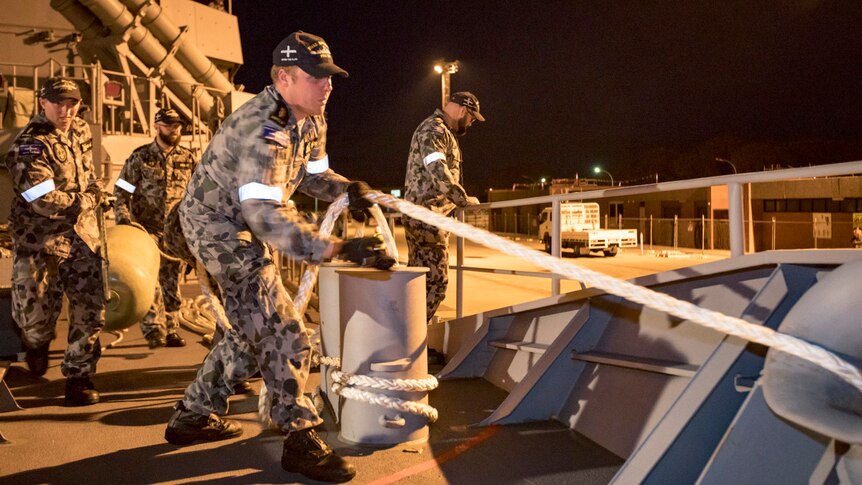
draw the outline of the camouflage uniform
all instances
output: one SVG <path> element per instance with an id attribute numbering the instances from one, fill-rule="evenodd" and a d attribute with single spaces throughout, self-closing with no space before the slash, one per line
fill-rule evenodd
<path id="1" fill-rule="evenodd" d="M 196 163 L 193 153 L 184 147 L 176 146 L 168 153 L 163 152 L 157 142 L 153 141 L 134 150 L 123 166 L 114 188 L 116 222 L 124 225 L 133 221 L 143 226 L 162 248 L 165 235 L 165 221 L 170 210 L 181 200 Z M 148 338 L 155 335 L 163 337 L 179 328 L 179 311 L 182 303 L 178 280 L 182 267 L 182 263 L 161 258 L 158 283 L 153 304 L 141 322 L 141 331 Z"/>
<path id="2" fill-rule="evenodd" d="M 443 112 L 438 109 L 418 126 L 412 137 L 405 181 L 405 200 L 424 207 L 442 215 L 448 215 L 457 207 L 468 206 L 468 195 L 460 183 L 462 156 L 456 137 L 446 125 Z M 448 232 L 404 216 L 403 221 L 408 249 L 408 266 L 424 266 L 430 269 L 426 279 L 427 300 L 426 317 L 430 321 L 445 296 L 448 283 Z"/>
<path id="3" fill-rule="evenodd" d="M 37 348 L 53 339 L 65 292 L 69 303 L 69 328 L 67 345 L 61 371 L 66 377 L 84 377 L 94 373 L 101 352 L 99 336 L 105 321 L 105 304 L 101 275 L 101 259 L 99 253 L 99 234 L 95 210 L 103 187 L 96 177 L 92 157 L 92 140 L 89 127 L 85 121 L 75 117 L 67 134 L 58 131 L 42 113 L 33 118 L 16 139 L 7 155 L 6 162 L 15 192 L 22 196 L 13 198 L 10 216 L 10 226 L 14 251 L 12 297 L 13 318 L 21 329 L 23 342 L 30 348 Z"/>
<path id="4" fill-rule="evenodd" d="M 181 224 L 191 250 L 218 282 L 228 319 L 237 331 L 228 333 L 208 354 L 195 380 L 186 390 L 183 403 L 186 408 L 200 414 L 225 414 L 232 386 L 260 368 L 266 385 L 273 398 L 271 416 L 274 422 L 285 431 L 301 430 L 322 423 L 312 402 L 303 393 L 310 366 L 310 342 L 289 295 L 282 285 L 269 249 L 269 245 L 299 258 L 317 263 L 332 240 L 317 235 L 315 227 L 287 208 L 286 202 L 296 189 L 329 202 L 345 191 L 349 181 L 329 170 L 325 149 L 326 123 L 322 116 L 312 116 L 298 122 L 273 85 L 269 86 L 226 119 L 210 143 L 191 179 L 180 207 Z"/>

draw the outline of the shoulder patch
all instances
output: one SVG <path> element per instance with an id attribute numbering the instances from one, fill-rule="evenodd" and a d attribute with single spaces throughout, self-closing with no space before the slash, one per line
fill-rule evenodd
<path id="1" fill-rule="evenodd" d="M 41 144 L 36 143 L 34 144 L 23 144 L 18 146 L 18 154 L 23 155 L 38 156 L 42 154 L 43 150 Z"/>
<path id="2" fill-rule="evenodd" d="M 288 133 L 270 126 L 264 126 L 262 136 L 264 139 L 278 144 L 282 146 L 286 147 L 290 145 L 290 137 Z"/>
<path id="3" fill-rule="evenodd" d="M 57 160 L 61 162 L 65 162 L 67 158 L 67 154 L 65 146 L 60 143 L 54 143 L 53 147 L 54 155 L 56 156 Z"/>

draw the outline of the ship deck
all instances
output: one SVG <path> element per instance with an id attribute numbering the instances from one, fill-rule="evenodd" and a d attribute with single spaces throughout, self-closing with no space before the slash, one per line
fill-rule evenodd
<path id="1" fill-rule="evenodd" d="M 23 364 L 12 364 L 4 378 L 22 409 L 0 414 L 0 432 L 10 441 L 0 445 L 0 476 L 5 483 L 310 483 L 305 477 L 280 470 L 281 435 L 263 428 L 256 416 L 260 378 L 252 381 L 255 394 L 232 396 L 228 417 L 242 423 L 244 435 L 231 440 L 180 447 L 167 443 L 162 436 L 173 406 L 195 374 L 207 351 L 196 334 L 180 330 L 189 343 L 188 347 L 150 350 L 139 330 L 133 326 L 120 343 L 104 352 L 94 381 L 101 394 L 101 403 L 85 407 L 63 407 L 64 380 L 59 369 L 65 335 L 59 335 L 51 345 L 51 365 L 45 377 L 33 377 Z M 327 410 L 320 435 L 358 468 L 355 483 L 563 483 L 596 484 L 609 482 L 623 460 L 557 422 L 549 421 L 511 426 L 473 427 L 499 405 L 507 393 L 482 379 L 446 380 L 428 398 L 440 412 L 440 419 L 431 425 L 428 443 L 375 448 L 345 444 L 338 439 L 339 426 Z M 310 388 L 319 383 L 319 374 L 313 373 Z"/>

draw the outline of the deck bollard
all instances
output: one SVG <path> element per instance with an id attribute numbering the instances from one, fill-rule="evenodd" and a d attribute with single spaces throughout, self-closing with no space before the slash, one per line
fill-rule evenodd
<path id="1" fill-rule="evenodd" d="M 339 278 L 337 271 L 341 269 L 356 268 L 355 264 L 347 262 L 328 262 L 320 265 L 318 274 L 319 290 L 320 335 L 321 339 L 321 355 L 331 357 L 341 358 L 341 346 L 342 328 L 340 324 L 339 305 Z M 332 390 L 332 371 L 336 370 L 333 366 L 321 363 L 320 368 L 321 390 L 322 394 L 330 405 L 334 413 L 336 421 L 340 421 L 340 398 L 336 392 Z"/>
<path id="2" fill-rule="evenodd" d="M 428 377 L 425 273 L 427 268 L 401 267 L 389 271 L 366 268 L 352 268 L 336 269 L 340 293 L 339 304 L 342 372 L 388 379 L 422 379 Z M 405 443 L 419 443 L 427 441 L 429 434 L 426 417 L 388 409 L 378 405 L 354 400 L 343 400 L 341 404 L 341 429 L 339 438 L 346 443 L 380 447 Z M 427 391 L 414 392 L 383 390 L 371 390 L 377 393 L 406 400 L 428 403 Z"/>

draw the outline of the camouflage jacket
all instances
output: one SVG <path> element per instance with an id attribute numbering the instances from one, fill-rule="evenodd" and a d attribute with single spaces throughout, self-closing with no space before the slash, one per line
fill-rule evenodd
<path id="1" fill-rule="evenodd" d="M 296 190 L 329 202 L 345 192 L 349 181 L 328 168 L 328 157 L 325 150 L 327 126 L 323 116 L 307 117 L 299 123 L 276 89 L 271 85 L 230 115 L 223 123 L 211 141 L 192 177 L 182 209 L 206 216 L 209 221 L 206 227 L 198 228 L 198 238 L 226 240 L 234 239 L 250 241 L 255 237 L 293 256 L 316 261 L 332 240 L 318 236 L 316 226 L 308 223 L 296 213 L 288 210 L 287 201 Z"/>
<path id="2" fill-rule="evenodd" d="M 117 199 L 114 208 L 117 223 L 127 223 L 133 220 L 143 226 L 148 232 L 161 236 L 164 231 L 164 225 L 168 212 L 183 196 L 196 162 L 193 153 L 184 147 L 176 146 L 168 153 L 163 153 L 156 140 L 134 150 L 125 163 L 115 184 L 113 192 Z"/>
<path id="3" fill-rule="evenodd" d="M 465 207 L 468 202 L 468 195 L 460 183 L 462 157 L 457 139 L 445 123 L 443 112 L 438 108 L 434 113 L 423 121 L 414 132 L 411 142 L 407 165 L 405 181 L 405 200 L 427 208 L 443 215 L 447 215 L 456 207 Z"/>
<path id="4" fill-rule="evenodd" d="M 90 129 L 86 122 L 78 117 L 74 119 L 68 133 L 59 132 L 42 113 L 34 117 L 14 141 L 5 160 L 16 196 L 13 200 L 10 215 L 10 228 L 14 246 L 17 251 L 44 252 L 64 257 L 70 256 L 72 242 L 76 236 L 81 238 L 94 253 L 99 250 L 99 232 L 94 209 L 103 186 L 96 177 L 92 157 L 92 141 Z"/>

